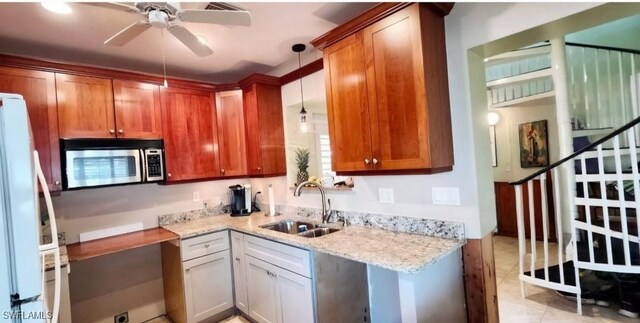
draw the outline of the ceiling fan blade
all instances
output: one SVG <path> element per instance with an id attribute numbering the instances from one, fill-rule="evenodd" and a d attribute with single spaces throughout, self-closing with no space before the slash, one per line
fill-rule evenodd
<path id="1" fill-rule="evenodd" d="M 250 26 L 252 18 L 250 13 L 247 11 L 219 10 L 202 10 L 194 9 L 192 10 L 182 10 L 177 13 L 179 19 L 186 22 L 204 23 L 226 25 Z"/>
<path id="2" fill-rule="evenodd" d="M 207 56 L 214 52 L 206 45 L 199 40 L 195 35 L 185 28 L 181 26 L 177 25 L 172 26 L 168 27 L 168 31 L 186 46 L 198 56 L 202 57 Z"/>
<path id="3" fill-rule="evenodd" d="M 135 8 L 135 3 L 128 3 L 106 2 L 85 2 L 84 4 L 105 8 L 131 12 L 136 13 L 140 13 L 140 11 L 136 6 Z"/>
<path id="4" fill-rule="evenodd" d="M 127 27 L 110 38 L 104 42 L 105 45 L 120 46 L 124 45 L 131 40 L 139 35 L 146 30 L 152 26 L 146 21 L 139 21 Z"/>

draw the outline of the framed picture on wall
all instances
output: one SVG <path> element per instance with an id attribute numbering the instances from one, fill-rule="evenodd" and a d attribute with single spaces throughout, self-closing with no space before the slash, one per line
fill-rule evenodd
<path id="1" fill-rule="evenodd" d="M 549 165 L 548 145 L 547 120 L 541 120 L 518 125 L 520 156 L 520 163 L 522 168 L 543 167 Z"/>

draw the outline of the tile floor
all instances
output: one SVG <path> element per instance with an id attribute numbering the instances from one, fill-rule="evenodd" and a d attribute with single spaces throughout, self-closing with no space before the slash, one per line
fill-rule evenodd
<path id="1" fill-rule="evenodd" d="M 583 305 L 583 316 L 576 315 L 576 304 L 556 295 L 554 291 L 526 284 L 526 299 L 521 298 L 520 283 L 518 276 L 518 244 L 516 238 L 494 236 L 494 249 L 500 321 L 508 323 L 543 322 L 569 322 L 573 323 L 590 322 L 630 322 L 639 323 L 640 319 L 630 319 L 618 314 L 616 304 L 609 308 L 592 305 Z M 557 250 L 557 245 L 550 243 L 550 250 Z"/>

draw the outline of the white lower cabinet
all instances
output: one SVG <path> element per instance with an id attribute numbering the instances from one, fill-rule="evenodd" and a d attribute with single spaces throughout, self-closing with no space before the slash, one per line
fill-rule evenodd
<path id="1" fill-rule="evenodd" d="M 244 249 L 244 234 L 233 231 L 231 231 L 232 262 L 233 266 L 234 289 L 235 303 L 237 308 L 246 314 L 249 314 L 247 295 L 247 289 L 245 269 L 245 262 L 246 264 Z"/>
<path id="2" fill-rule="evenodd" d="M 216 314 L 233 307 L 232 276 L 230 262 L 230 251 L 227 250 L 183 262 L 184 278 L 184 284 L 187 318 L 187 322 L 199 322 L 209 318 Z"/>
<path id="3" fill-rule="evenodd" d="M 259 323 L 314 323 L 313 292 L 311 279 L 247 254 L 245 257 L 246 285 L 249 311 L 248 315 Z M 274 255 L 283 256 L 293 254 L 299 255 L 301 251 L 308 251 L 293 247 L 264 240 L 272 246 L 276 254 L 264 258 L 272 260 Z M 245 243 L 249 241 L 261 243 L 260 238 L 250 237 L 252 239 L 245 239 Z"/>
<path id="4" fill-rule="evenodd" d="M 279 322 L 278 317 L 278 307 L 276 287 L 276 280 L 271 271 L 273 266 L 267 263 L 249 256 L 246 256 L 246 279 L 248 295 L 249 309 L 249 316 L 261 323 L 275 323 Z"/>

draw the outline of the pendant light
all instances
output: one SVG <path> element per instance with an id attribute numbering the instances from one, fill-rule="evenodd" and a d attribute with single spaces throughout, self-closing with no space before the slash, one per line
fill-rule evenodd
<path id="1" fill-rule="evenodd" d="M 304 106 L 304 100 L 302 82 L 301 58 L 301 52 L 305 50 L 306 46 L 303 44 L 294 44 L 291 49 L 298 54 L 299 72 L 299 77 L 301 97 L 301 109 L 299 114 L 300 118 L 300 126 L 299 130 L 303 133 L 308 133 L 309 129 L 307 121 L 307 112 Z"/>

